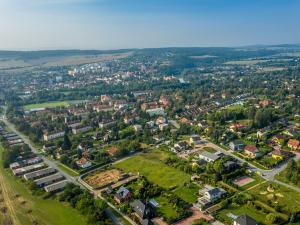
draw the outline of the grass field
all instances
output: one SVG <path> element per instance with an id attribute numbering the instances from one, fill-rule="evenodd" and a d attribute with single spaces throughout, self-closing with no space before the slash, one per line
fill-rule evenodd
<path id="1" fill-rule="evenodd" d="M 2 166 L 2 152 L 3 150 L 0 146 L 0 170 L 1 196 L 5 201 L 0 204 L 4 204 L 8 209 L 5 214 L 0 213 L 1 225 L 4 219 L 11 218 L 14 225 L 32 225 L 35 220 L 37 224 L 50 225 L 86 225 L 86 223 L 76 210 L 67 205 L 60 202 L 55 199 L 43 199 L 38 196 L 33 196 L 29 190 L 23 182 L 19 179 L 15 177 L 11 174 L 9 170 L 4 170 Z"/>
<path id="2" fill-rule="evenodd" d="M 249 192 L 254 195 L 261 201 L 266 203 L 268 200 L 271 201 L 279 206 L 286 211 L 291 212 L 296 212 L 300 210 L 300 203 L 299 205 L 300 199 L 300 194 L 297 192 L 293 190 L 277 184 L 276 183 L 272 183 L 272 184 L 274 188 L 274 192 L 269 192 L 267 189 L 270 183 L 271 182 L 267 182 L 265 183 L 260 185 L 250 190 Z"/>
<path id="3" fill-rule="evenodd" d="M 260 59 L 254 60 L 255 59 L 251 60 L 245 60 L 229 61 L 224 64 L 237 65 L 255 65 L 255 64 L 268 62 L 270 60 L 258 60 Z"/>
<path id="4" fill-rule="evenodd" d="M 156 150 L 151 152 L 147 153 L 140 154 L 132 157 L 124 161 L 115 164 L 115 167 L 122 169 L 126 172 L 130 172 L 139 173 L 145 176 L 149 181 L 162 187 L 167 189 L 174 188 L 174 192 L 180 197 L 184 200 L 191 203 L 195 202 L 197 198 L 196 194 L 198 191 L 198 186 L 185 187 L 184 184 L 189 182 L 191 177 L 190 175 L 171 167 L 166 165 L 161 161 L 165 158 L 168 157 L 168 153 Z"/>
<path id="5" fill-rule="evenodd" d="M 71 105 L 72 104 L 78 104 L 86 101 L 83 100 L 73 100 L 69 101 L 65 101 L 49 102 L 33 104 L 29 104 L 24 106 L 25 111 L 26 110 L 29 110 L 42 108 L 46 108 L 63 107 L 67 107 Z"/>
<path id="6" fill-rule="evenodd" d="M 232 219 L 227 215 L 230 213 L 236 216 L 243 215 L 241 214 L 246 214 L 250 216 L 262 224 L 264 224 L 264 221 L 267 214 L 264 213 L 260 211 L 256 210 L 253 209 L 244 205 L 245 206 L 237 207 L 229 207 L 218 212 L 218 217 L 222 218 L 222 220 L 226 221 L 226 224 L 230 224 L 232 223 Z"/>
<path id="7" fill-rule="evenodd" d="M 58 163 L 57 166 L 62 170 L 71 176 L 79 176 L 79 173 L 65 165 L 61 163 Z"/>

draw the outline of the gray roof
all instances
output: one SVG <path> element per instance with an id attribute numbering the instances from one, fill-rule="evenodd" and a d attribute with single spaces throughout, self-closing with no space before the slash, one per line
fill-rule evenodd
<path id="1" fill-rule="evenodd" d="M 47 186 L 45 187 L 44 188 L 46 192 L 51 192 L 59 190 L 64 188 L 69 182 L 70 181 L 64 180 Z"/>
<path id="2" fill-rule="evenodd" d="M 129 190 L 122 186 L 123 187 L 118 188 L 120 189 L 116 192 L 116 197 L 120 199 L 123 199 L 127 197 L 127 195 L 131 192 Z"/>
<path id="3" fill-rule="evenodd" d="M 42 185 L 46 185 L 45 184 L 50 182 L 50 183 L 52 182 L 53 184 L 53 181 L 62 179 L 65 177 L 62 174 L 58 173 L 45 177 L 41 178 L 36 180 L 35 182 L 38 186 Z"/>
<path id="4" fill-rule="evenodd" d="M 239 225 L 256 225 L 258 224 L 257 221 L 256 221 L 252 218 L 249 216 L 245 214 L 240 216 L 235 220 Z"/>
<path id="5" fill-rule="evenodd" d="M 199 154 L 207 158 L 214 160 L 214 161 L 220 158 L 220 156 L 213 153 L 212 153 L 205 151 Z"/>
<path id="6" fill-rule="evenodd" d="M 36 177 L 40 177 L 48 174 L 53 173 L 57 170 L 51 167 L 49 167 L 44 169 L 43 169 L 29 173 L 25 174 L 24 177 L 27 180 L 31 179 L 35 179 Z"/>

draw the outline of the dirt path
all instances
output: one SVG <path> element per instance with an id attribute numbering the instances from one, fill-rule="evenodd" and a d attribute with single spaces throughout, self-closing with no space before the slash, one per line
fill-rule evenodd
<path id="1" fill-rule="evenodd" d="M 10 198 L 9 193 L 4 181 L 3 172 L 4 171 L 0 171 L 0 184 L 2 192 L 2 195 L 5 203 L 8 209 L 9 214 L 11 217 L 12 221 L 14 225 L 21 225 L 21 224 L 17 217 L 15 209 L 13 205 L 11 197 Z"/>

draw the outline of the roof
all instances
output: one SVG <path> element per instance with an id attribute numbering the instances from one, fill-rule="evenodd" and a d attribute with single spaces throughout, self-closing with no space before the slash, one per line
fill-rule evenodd
<path id="1" fill-rule="evenodd" d="M 25 174 L 24 177 L 24 178 L 28 180 L 29 179 L 36 179 L 34 178 L 42 176 L 52 173 L 54 173 L 56 170 L 57 169 L 50 167 L 43 169 L 29 173 Z"/>
<path id="2" fill-rule="evenodd" d="M 298 140 L 294 139 L 289 139 L 288 144 L 289 145 L 294 147 L 298 147 L 300 143 Z"/>
<path id="3" fill-rule="evenodd" d="M 60 180 L 58 179 L 62 179 L 65 177 L 62 174 L 58 173 L 45 177 L 35 180 L 35 182 L 37 185 L 41 185 L 51 181 Z"/>
<path id="4" fill-rule="evenodd" d="M 120 199 L 123 199 L 127 197 L 130 192 L 129 190 L 122 186 L 123 187 L 120 187 L 118 191 L 116 193 L 116 197 Z"/>
<path id="5" fill-rule="evenodd" d="M 258 224 L 257 221 L 256 221 L 252 218 L 249 216 L 245 214 L 240 216 L 236 219 L 234 220 L 240 225 L 256 225 Z"/>
<path id="6" fill-rule="evenodd" d="M 200 152 L 200 156 L 202 156 L 208 158 L 212 160 L 216 160 L 220 158 L 220 156 L 206 151 L 205 151 L 201 153 Z"/>
<path id="7" fill-rule="evenodd" d="M 66 180 L 64 180 L 47 186 L 44 188 L 46 192 L 50 192 L 58 190 L 63 188 L 70 182 Z"/>
<path id="8" fill-rule="evenodd" d="M 119 152 L 119 148 L 115 146 L 114 146 L 110 148 L 108 152 L 109 155 L 113 156 Z"/>
<path id="9" fill-rule="evenodd" d="M 258 150 L 256 146 L 254 145 L 247 145 L 244 150 L 247 151 L 254 153 L 256 153 Z"/>
<path id="10" fill-rule="evenodd" d="M 142 202 L 139 200 L 135 200 L 135 201 L 131 203 L 131 205 L 134 209 L 135 212 L 142 218 L 144 217 L 145 213 L 146 205 Z"/>

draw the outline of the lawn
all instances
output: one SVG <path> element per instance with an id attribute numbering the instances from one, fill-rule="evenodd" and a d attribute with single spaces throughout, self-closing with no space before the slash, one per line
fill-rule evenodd
<path id="1" fill-rule="evenodd" d="M 149 181 L 160 186 L 161 187 L 167 189 L 173 189 L 174 187 L 174 192 L 185 201 L 192 203 L 196 201 L 196 193 L 198 192 L 199 188 L 193 185 L 190 187 L 185 187 L 184 184 L 190 182 L 191 176 L 188 174 L 172 167 L 165 165 L 162 160 L 168 157 L 169 153 L 163 151 L 157 150 L 147 153 L 143 153 L 132 157 L 124 161 L 116 163 L 115 167 L 119 168 L 127 172 L 131 172 L 138 173 L 145 176 Z"/>
<path id="2" fill-rule="evenodd" d="M 297 192 L 284 186 L 274 183 L 272 183 L 272 184 L 274 188 L 274 192 L 269 192 L 267 189 L 268 185 L 269 187 L 270 182 L 266 182 L 266 183 L 260 185 L 250 190 L 249 192 L 255 196 L 261 201 L 268 204 L 268 200 L 279 206 L 284 210 L 291 213 L 296 212 L 300 210 L 300 194 Z"/>
<path id="3" fill-rule="evenodd" d="M 59 101 L 61 102 L 49 102 L 43 103 L 33 104 L 25 105 L 24 108 L 25 110 L 29 110 L 41 108 L 51 107 L 51 108 L 55 107 L 64 106 L 66 107 L 70 105 L 68 102 L 64 101 Z"/>
<path id="4" fill-rule="evenodd" d="M 58 163 L 57 165 L 58 167 L 69 175 L 75 177 L 73 176 L 78 176 L 79 174 L 78 172 L 61 163 Z"/>
<path id="5" fill-rule="evenodd" d="M 250 216 L 262 224 L 265 224 L 262 222 L 264 222 L 266 215 L 266 214 L 262 212 L 246 206 L 247 205 L 242 205 L 244 206 L 237 207 L 233 207 L 231 206 L 225 209 L 223 209 L 217 213 L 217 218 L 221 218 L 223 220 L 221 221 L 226 221 L 226 223 L 230 224 L 232 223 L 232 219 L 227 215 L 230 214 L 230 213 L 236 216 L 239 216 L 243 214 L 246 214 Z"/>
<path id="6" fill-rule="evenodd" d="M 83 100 L 71 100 L 69 101 L 61 101 L 49 102 L 33 104 L 29 104 L 24 106 L 25 111 L 26 110 L 30 110 L 34 109 L 43 108 L 50 107 L 48 108 L 60 107 L 62 106 L 67 107 L 73 104 L 77 104 L 82 103 L 87 101 Z"/>
<path id="7" fill-rule="evenodd" d="M 177 215 L 177 211 L 170 205 L 167 198 L 163 196 L 161 196 L 157 198 L 154 199 L 159 203 L 159 206 L 157 210 L 158 210 L 158 212 L 165 216 L 167 218 L 175 218 L 179 215 Z"/>
<path id="8" fill-rule="evenodd" d="M 1 156 L 1 163 L 0 168 L 1 178 L 0 180 L 6 188 L 1 190 L 6 204 L 9 205 L 13 212 L 15 212 L 16 221 L 17 222 L 13 224 L 32 225 L 35 220 L 38 224 L 49 225 L 86 225 L 86 223 L 82 216 L 78 212 L 78 211 L 65 204 L 60 202 L 55 199 L 42 199 L 42 197 L 32 195 L 31 193 L 24 183 L 19 179 L 12 175 L 12 173 L 8 170 L 3 169 L 2 164 L 2 153 Z M 0 146 L 0 154 L 3 150 Z M 18 194 L 18 197 L 15 196 Z"/>

